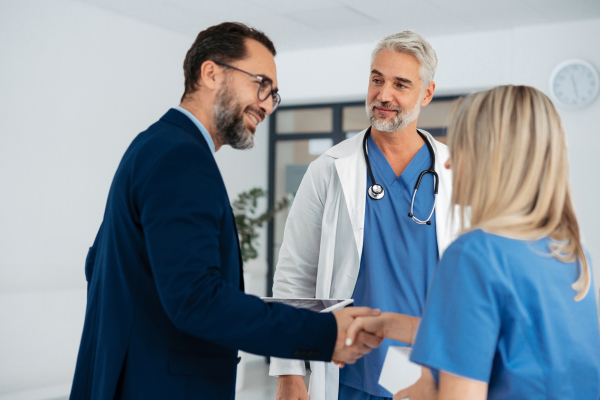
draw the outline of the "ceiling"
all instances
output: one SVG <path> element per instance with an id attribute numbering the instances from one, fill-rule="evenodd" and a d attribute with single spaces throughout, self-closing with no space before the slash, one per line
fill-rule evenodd
<path id="1" fill-rule="evenodd" d="M 225 21 L 237 21 L 246 23 L 265 32 L 274 42 L 279 51 L 373 42 L 388 34 L 407 29 L 418 31 L 427 37 L 478 31 L 504 29 L 521 26 L 600 17 L 600 0 L 376 0 L 197 0 L 79 0 L 127 16 L 194 37 L 206 27 Z"/>

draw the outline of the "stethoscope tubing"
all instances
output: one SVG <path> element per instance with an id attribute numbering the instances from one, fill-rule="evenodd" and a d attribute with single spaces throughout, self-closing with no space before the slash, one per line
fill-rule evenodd
<path id="1" fill-rule="evenodd" d="M 424 224 L 431 225 L 431 217 L 432 217 L 436 207 L 437 199 L 437 194 L 434 194 L 434 204 L 430 214 L 425 221 L 420 220 L 414 216 L 414 212 L 413 209 L 414 205 L 414 201 L 418 189 L 414 189 L 411 204 L 411 211 L 409 215 L 413 221 L 417 223 L 417 224 L 424 225 Z"/>
<path id="2" fill-rule="evenodd" d="M 418 178 L 414 188 L 411 203 L 411 209 L 408 215 L 415 223 L 422 225 L 431 225 L 431 217 L 433 216 L 437 202 L 437 198 L 439 182 L 439 177 L 435 170 L 435 154 L 431 144 L 426 136 L 418 130 L 417 131 L 427 146 L 432 161 L 429 169 L 422 171 Z M 414 201 L 421 182 L 422 177 L 427 173 L 431 173 L 434 177 L 434 203 L 431 212 L 426 220 L 421 220 L 414 216 Z M 368 195 L 374 200 L 378 200 L 384 197 L 385 191 L 382 186 L 376 183 L 371 167 L 368 156 L 367 145 L 367 140 L 371 132 L 371 128 L 369 128 L 365 134 L 363 141 L 363 151 L 368 171 L 372 184 L 368 189 Z"/>

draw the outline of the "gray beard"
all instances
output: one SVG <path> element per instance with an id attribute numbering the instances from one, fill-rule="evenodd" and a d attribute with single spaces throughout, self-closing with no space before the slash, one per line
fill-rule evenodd
<path id="1" fill-rule="evenodd" d="M 241 107 L 234 97 L 232 91 L 228 82 L 223 85 L 217 94 L 217 100 L 213 107 L 216 131 L 215 133 L 219 138 L 222 145 L 229 145 L 235 149 L 248 149 L 254 147 L 254 135 L 246 128 L 243 120 L 244 116 Z"/>
<path id="2" fill-rule="evenodd" d="M 376 129 L 383 132 L 397 132 L 406 128 L 407 126 L 418 118 L 420 111 L 420 101 L 417 102 L 413 110 L 406 112 L 399 108 L 393 107 L 388 107 L 379 101 L 376 100 L 369 104 L 365 101 L 366 112 L 372 126 Z M 377 119 L 374 114 L 373 109 L 377 106 L 386 107 L 397 111 L 397 115 L 390 120 L 386 121 Z"/>

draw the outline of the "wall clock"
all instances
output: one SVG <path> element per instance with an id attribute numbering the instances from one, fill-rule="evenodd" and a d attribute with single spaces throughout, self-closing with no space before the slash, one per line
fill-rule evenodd
<path id="1" fill-rule="evenodd" d="M 585 61 L 578 59 L 570 59 L 562 62 L 555 67 L 550 78 L 550 92 L 553 99 L 559 105 L 567 108 L 576 109 L 584 108 L 594 102 L 600 90 L 600 81 L 598 73 L 593 65 Z"/>

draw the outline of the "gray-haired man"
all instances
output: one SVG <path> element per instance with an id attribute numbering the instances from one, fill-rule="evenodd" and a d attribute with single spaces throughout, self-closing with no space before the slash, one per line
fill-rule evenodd
<path id="1" fill-rule="evenodd" d="M 429 133 L 416 129 L 420 109 L 431 101 L 436 86 L 433 80 L 438 60 L 431 45 L 418 33 L 406 31 L 384 38 L 373 51 L 366 104 L 366 112 L 373 126 L 334 147 L 310 165 L 296 196 L 287 221 L 273 286 L 274 297 L 354 298 L 355 304 L 420 317 L 433 271 L 444 249 L 449 245 L 452 235 L 447 221 L 451 189 L 451 174 L 442 166 L 449 156 L 446 146 L 434 140 Z M 312 400 L 360 399 L 388 398 L 393 395 L 378 385 L 378 379 L 388 346 L 404 344 L 386 339 L 379 348 L 355 364 L 341 369 L 330 363 L 311 363 L 310 396 Z M 273 359 L 270 374 L 280 377 L 277 398 L 283 400 L 309 398 L 301 376 L 305 374 L 303 363 L 291 360 Z"/>

